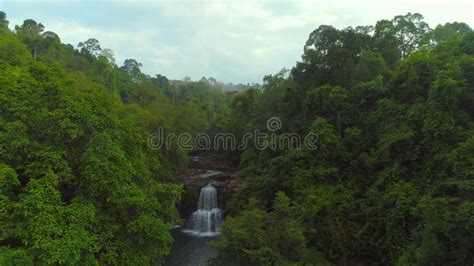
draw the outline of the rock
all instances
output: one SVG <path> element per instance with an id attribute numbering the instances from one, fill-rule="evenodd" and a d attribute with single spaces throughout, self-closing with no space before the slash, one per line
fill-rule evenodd
<path id="1" fill-rule="evenodd" d="M 225 188 L 227 185 L 227 183 L 223 181 L 216 181 L 211 184 L 216 188 L 219 189 Z"/>

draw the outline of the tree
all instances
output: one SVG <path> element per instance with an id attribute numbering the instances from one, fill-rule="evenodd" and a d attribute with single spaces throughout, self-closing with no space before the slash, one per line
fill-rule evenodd
<path id="1" fill-rule="evenodd" d="M 157 73 L 156 78 L 153 78 L 152 81 L 160 88 L 165 90 L 169 89 L 170 84 L 169 79 L 165 76 Z"/>
<path id="2" fill-rule="evenodd" d="M 109 63 L 113 66 L 116 66 L 116 62 L 115 60 L 113 51 L 110 49 L 105 48 L 107 49 L 102 49 L 100 52 L 100 56 L 105 57 Z"/>
<path id="3" fill-rule="evenodd" d="M 51 31 L 47 31 L 42 34 L 42 35 L 45 39 L 49 38 L 56 39 L 60 41 L 60 40 L 59 36 L 55 33 Z"/>
<path id="4" fill-rule="evenodd" d="M 135 81 L 137 81 L 141 75 L 142 74 L 140 68 L 141 66 L 142 68 L 142 64 L 138 62 L 134 59 L 126 59 L 124 62 L 122 67 L 120 68 L 123 70 Z"/>
<path id="5" fill-rule="evenodd" d="M 294 206 L 292 206 L 289 198 L 283 192 L 277 192 L 273 207 L 273 211 L 269 212 L 265 212 L 262 207 L 262 204 L 254 199 L 250 199 L 248 204 L 242 214 L 237 217 L 228 217 L 224 225 L 223 232 L 223 236 L 212 244 L 221 250 L 217 257 L 213 259 L 213 263 L 221 265 L 288 265 L 296 263 L 314 263 L 325 264 L 325 260 L 308 252 L 303 234 L 302 227 L 293 216 L 295 212 Z"/>
<path id="6" fill-rule="evenodd" d="M 31 54 L 27 46 L 18 41 L 13 34 L 9 31 L 5 29 L 0 28 L 0 61 L 5 62 L 12 65 L 16 65 L 16 66 L 25 64 L 31 58 Z"/>
<path id="7" fill-rule="evenodd" d="M 81 48 L 81 51 L 84 52 L 88 53 L 93 56 L 96 57 L 100 55 L 102 50 L 101 48 L 98 40 L 94 38 L 90 38 L 84 42 L 79 42 L 78 47 L 79 48 Z"/>
<path id="8" fill-rule="evenodd" d="M 129 76 L 114 68 L 103 71 L 104 57 L 95 58 L 86 53 L 79 53 L 70 46 L 63 45 L 52 33 L 38 34 L 42 29 L 33 30 L 36 23 L 27 21 L 23 27 L 18 27 L 17 36 L 5 29 L 0 29 L 0 187 L 0 264 L 91 264 L 160 264 L 169 251 L 172 240 L 171 229 L 179 220 L 175 206 L 181 195 L 181 186 L 171 183 L 175 168 L 182 167 L 186 158 L 183 154 L 149 149 L 147 139 L 152 130 L 167 118 L 160 113 L 133 104 L 140 115 L 130 114 L 114 90 L 108 90 L 107 73 L 116 78 L 117 86 L 132 91 L 137 86 L 147 85 L 159 93 L 149 80 L 136 85 Z M 23 42 L 30 44 L 27 32 L 35 32 L 41 39 L 37 47 L 38 51 L 44 47 L 43 53 L 34 60 Z M 161 105 L 165 97 L 155 97 L 152 105 Z"/>
<path id="9" fill-rule="evenodd" d="M 393 37 L 396 41 L 402 57 L 406 56 L 424 45 L 428 44 L 428 34 L 430 30 L 429 25 L 423 21 L 424 17 L 418 13 L 410 13 L 394 17 L 391 21 L 385 20 L 380 21 L 376 23 L 374 37 L 379 40 Z"/>
<path id="10" fill-rule="evenodd" d="M 317 149 L 303 147 L 285 150 L 271 150 L 271 145 L 279 139 L 281 132 L 265 143 L 268 149 L 247 148 L 240 156 L 240 182 L 228 205 L 230 216 L 224 223 L 222 238 L 217 241 L 218 263 L 257 264 L 322 264 L 323 260 L 315 262 L 305 260 L 305 256 L 295 259 L 281 250 L 290 250 L 293 255 L 299 255 L 294 246 L 315 258 L 323 257 L 331 263 L 339 265 L 354 264 L 440 265 L 473 263 L 473 185 L 473 148 L 474 60 L 472 31 L 463 23 L 454 23 L 439 27 L 432 33 L 420 14 L 408 14 L 389 20 L 381 20 L 373 27 L 337 29 L 331 26 L 321 26 L 311 33 L 300 62 L 293 68 L 289 77 L 279 74 L 265 77 L 263 91 L 254 95 L 236 94 L 230 105 L 231 114 L 218 117 L 222 124 L 228 125 L 232 119 L 240 118 L 237 124 L 249 129 L 262 128 L 262 118 L 277 116 L 288 126 L 281 129 L 315 137 L 311 140 Z M 290 224 L 304 226 L 303 234 L 299 235 Z M 256 198 L 260 204 L 252 204 Z"/>
<path id="11" fill-rule="evenodd" d="M 26 43 L 31 50 L 33 55 L 33 58 L 36 59 L 37 55 L 37 51 L 39 43 L 41 42 L 43 38 L 40 34 L 44 31 L 44 27 L 41 23 L 37 23 L 35 20 L 29 19 L 25 20 L 21 26 L 15 26 L 15 30 L 17 35 L 19 36 L 22 41 Z"/>
<path id="12" fill-rule="evenodd" d="M 431 40 L 436 44 L 443 42 L 447 40 L 453 39 L 457 37 L 461 37 L 468 33 L 472 31 L 468 24 L 455 22 L 453 23 L 447 23 L 444 25 L 437 25 L 434 30 L 430 33 L 431 37 Z"/>
<path id="13" fill-rule="evenodd" d="M 305 88 L 319 86 L 327 84 L 334 85 L 339 85 L 347 87 L 352 84 L 352 73 L 358 58 L 363 51 L 368 49 L 372 44 L 372 37 L 368 34 L 372 31 L 370 27 L 358 27 L 354 28 L 350 27 L 340 30 L 336 29 L 332 26 L 322 25 L 311 33 L 304 47 L 304 53 L 302 56 L 302 62 L 298 62 L 291 72 L 293 78 L 299 85 Z"/>
<path id="14" fill-rule="evenodd" d="M 474 32 L 470 32 L 464 36 L 460 45 L 460 48 L 462 52 L 468 55 L 474 55 Z"/>
<path id="15" fill-rule="evenodd" d="M 375 79 L 377 76 L 382 75 L 388 71 L 385 61 L 383 57 L 380 53 L 376 53 L 371 51 L 364 51 L 358 59 L 358 63 L 355 67 L 353 74 L 353 82 L 356 84 L 360 82 L 369 81 Z"/>
<path id="16" fill-rule="evenodd" d="M 8 22 L 7 17 L 7 16 L 5 12 L 1 11 L 0 12 L 0 27 L 7 29 L 8 29 L 9 20 Z"/>

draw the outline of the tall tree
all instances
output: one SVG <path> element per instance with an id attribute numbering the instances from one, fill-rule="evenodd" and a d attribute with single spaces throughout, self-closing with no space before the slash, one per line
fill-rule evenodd
<path id="1" fill-rule="evenodd" d="M 41 34 L 44 30 L 44 26 L 40 23 L 37 23 L 35 20 L 29 19 L 25 20 L 21 26 L 15 26 L 15 30 L 20 39 L 28 45 L 32 52 L 34 60 L 35 59 L 37 58 L 37 53 L 38 47 L 43 38 Z"/>
<path id="2" fill-rule="evenodd" d="M 79 42 L 78 47 L 82 50 L 80 51 L 86 52 L 95 57 L 99 56 L 100 55 L 102 50 L 98 40 L 94 38 L 91 38 L 83 42 Z"/>
<path id="3" fill-rule="evenodd" d="M 8 28 L 9 21 L 7 20 L 7 16 L 5 12 L 1 11 L 0 12 L 0 27 L 3 28 Z"/>
<path id="4" fill-rule="evenodd" d="M 124 62 L 122 67 L 120 68 L 123 70 L 134 80 L 137 81 L 142 74 L 140 68 L 143 65 L 134 59 L 126 59 Z"/>

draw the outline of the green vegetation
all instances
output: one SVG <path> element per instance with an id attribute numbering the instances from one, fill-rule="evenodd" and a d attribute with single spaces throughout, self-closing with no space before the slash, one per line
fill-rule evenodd
<path id="1" fill-rule="evenodd" d="M 246 149 L 241 156 L 240 170 L 241 182 L 230 203 L 232 215 L 226 218 L 222 236 L 215 244 L 220 250 L 216 263 L 220 265 L 249 265 L 330 264 L 470 265 L 474 262 L 474 32 L 464 23 L 449 23 L 431 30 L 418 13 L 380 21 L 375 26 L 338 29 L 328 26 L 321 26 L 310 34 L 302 59 L 293 69 L 265 77 L 263 89 L 243 91 L 234 97 L 229 112 L 243 132 L 264 127 L 266 119 L 276 116 L 282 120 L 283 129 L 277 132 L 316 133 L 319 149 L 272 150 L 270 141 L 266 150 Z"/>
<path id="2" fill-rule="evenodd" d="M 97 40 L 91 39 L 79 44 L 80 50 L 61 43 L 59 37 L 51 32 L 43 32 L 44 26 L 29 18 L 12 33 L 7 26 L 6 15 L 2 11 L 0 19 L 0 138 L 0 265 L 57 264 L 144 264 L 160 263 L 169 250 L 172 239 L 170 232 L 173 226 L 180 222 L 175 206 L 180 200 L 182 187 L 173 183 L 175 171 L 186 166 L 187 154 L 173 145 L 171 150 L 159 151 L 148 148 L 147 138 L 161 126 L 168 132 L 205 131 L 214 112 L 214 104 L 224 99 L 222 90 L 205 82 L 191 82 L 171 83 L 163 76 L 149 77 L 141 73 L 139 63 L 131 58 L 121 67 L 116 67 L 111 50 L 101 49 Z M 174 91 L 172 97 L 167 96 L 171 87 Z"/>
<path id="3" fill-rule="evenodd" d="M 327 264 L 472 265 L 474 260 L 474 32 L 464 23 L 448 23 L 431 29 L 417 13 L 380 21 L 376 25 L 341 29 L 323 24 L 310 34 L 301 60 L 292 69 L 265 76 L 263 86 L 226 85 L 212 79 L 173 81 L 159 74 L 151 77 L 141 72 L 141 63 L 129 58 L 117 67 L 112 50 L 101 48 L 98 40 L 92 39 L 79 43 L 78 48 L 61 43 L 59 35 L 46 30 L 44 25 L 30 19 L 10 31 L 6 14 L 0 11 L 0 265 L 99 265 L 139 265 L 162 264 L 172 242 L 171 228 L 181 221 L 176 209 L 184 189 L 174 182 L 175 172 L 186 167 L 188 154 L 172 142 L 171 149 L 150 150 L 147 138 L 161 126 L 168 133 L 233 133 L 240 141 L 245 133 L 258 129 L 264 132 L 268 117 L 278 117 L 284 123 L 277 136 L 286 132 L 317 135 L 317 149 L 272 149 L 271 139 L 266 144 L 268 149 L 258 150 L 251 145 L 244 151 L 216 150 L 224 158 L 239 165 L 240 184 L 226 205 L 228 213 L 221 237 L 213 243 L 220 251 L 212 263 L 219 265 L 322 265 Z M 230 87 L 240 92 L 226 92 Z"/>

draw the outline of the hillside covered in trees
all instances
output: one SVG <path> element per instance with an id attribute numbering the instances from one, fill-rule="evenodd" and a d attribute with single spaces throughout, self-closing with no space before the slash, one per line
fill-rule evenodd
<path id="1" fill-rule="evenodd" d="M 339 29 L 323 24 L 309 34 L 301 60 L 291 69 L 263 77 L 263 85 L 238 85 L 224 84 L 213 79 L 173 81 L 159 74 L 152 77 L 141 72 L 141 63 L 129 58 L 119 67 L 111 50 L 102 48 L 97 39 L 89 39 L 74 46 L 62 43 L 59 36 L 35 20 L 29 19 L 12 28 L 4 11 L 0 13 L 0 265 L 159 265 L 170 252 L 172 227 L 183 222 L 176 210 L 184 189 L 174 181 L 176 173 L 187 166 L 189 154 L 173 142 L 170 149 L 151 149 L 148 140 L 161 127 L 168 133 L 231 133 L 241 140 L 243 135 L 256 129 L 265 131 L 268 117 L 278 117 L 283 123 L 275 138 L 266 142 L 267 149 L 257 149 L 251 144 L 244 150 L 217 150 L 213 152 L 239 167 L 240 183 L 226 204 L 228 212 L 221 235 L 213 244 L 220 252 L 210 263 L 217 265 L 350 265 L 354 264 L 445 265 L 473 265 L 474 258 L 474 32 L 466 23 L 455 22 L 430 28 L 420 14 L 409 14 L 379 21 L 374 25 Z M 272 142 L 288 132 L 303 135 L 316 134 L 318 148 L 273 149 Z"/>
<path id="2" fill-rule="evenodd" d="M 474 260 L 474 34 L 467 24 L 454 22 L 430 29 L 419 13 L 379 21 L 376 25 L 341 29 L 323 25 L 310 33 L 302 58 L 291 71 L 265 76 L 263 90 L 248 90 L 234 97 L 230 112 L 239 125 L 245 125 L 244 131 L 263 127 L 268 117 L 280 117 L 283 127 L 281 132 L 313 133 L 317 135 L 319 149 L 311 150 L 304 148 L 283 150 L 265 149 L 247 149 L 241 155 L 240 167 L 241 183 L 231 202 L 233 215 L 225 220 L 223 235 L 215 244 L 221 251 L 216 261 L 220 265 L 360 264 L 439 265 L 471 265 Z"/>
<path id="3" fill-rule="evenodd" d="M 225 102 L 225 86 L 211 78 L 198 81 L 171 81 L 160 75 L 150 77 L 140 72 L 140 63 L 133 59 L 127 59 L 121 67 L 117 66 L 110 50 L 101 48 L 97 40 L 91 39 L 79 44 L 77 49 L 68 44 L 63 44 L 55 33 L 47 31 L 42 24 L 30 19 L 12 30 L 8 29 L 6 14 L 2 12 L 0 18 L 0 265 L 57 264 L 142 264 L 160 263 L 169 250 L 172 239 L 170 232 L 174 225 L 180 223 L 175 206 L 180 199 L 181 187 L 174 183 L 175 172 L 185 166 L 189 156 L 172 143 L 170 150 L 155 150 L 148 147 L 147 139 L 159 126 L 170 133 L 206 131 L 215 114 L 215 109 Z"/>

